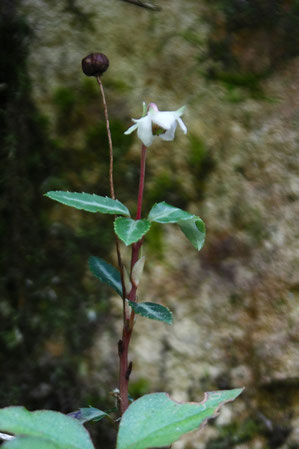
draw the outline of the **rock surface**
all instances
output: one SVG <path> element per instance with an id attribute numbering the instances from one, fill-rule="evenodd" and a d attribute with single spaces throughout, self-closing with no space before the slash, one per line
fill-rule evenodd
<path id="1" fill-rule="evenodd" d="M 205 8 L 197 0 L 160 2 L 163 11 L 156 13 L 116 0 L 80 0 L 75 4 L 81 14 L 65 9 L 65 3 L 42 0 L 25 0 L 22 7 L 36 35 L 30 56 L 30 68 L 34 97 L 38 105 L 54 122 L 53 92 L 59 86 L 67 86 L 77 91 L 85 80 L 80 68 L 80 59 L 92 51 L 104 52 L 110 58 L 110 68 L 104 76 L 111 115 L 122 120 L 125 130 L 130 124 L 130 117 L 140 117 L 142 101 L 155 101 L 161 109 L 176 109 L 186 103 L 187 138 L 178 132 L 174 143 L 157 142 L 149 149 L 147 187 L 159 197 L 200 215 L 207 225 L 207 240 L 204 248 L 198 255 L 176 227 L 170 225 L 163 229 L 163 243 L 158 250 L 158 255 L 151 256 L 149 244 L 144 279 L 138 296 L 143 300 L 160 302 L 174 310 L 175 324 L 170 327 L 138 317 L 131 355 L 134 362 L 132 384 L 136 385 L 145 379 L 148 391 L 166 390 L 177 400 L 201 400 L 204 391 L 245 386 L 246 390 L 238 400 L 225 408 L 215 425 L 207 427 L 200 435 L 192 434 L 173 445 L 173 449 L 260 448 L 293 448 L 299 443 L 297 427 L 298 415 L 299 353 L 298 349 L 299 259 L 298 217 L 299 213 L 299 167 L 298 144 L 299 92 L 299 60 L 292 59 L 261 82 L 262 93 L 257 99 L 244 87 L 235 86 L 231 89 L 221 82 L 206 81 L 205 62 L 200 61 L 206 50 L 209 28 L 204 19 Z M 108 382 L 113 362 L 110 350 L 101 351 L 101 360 L 92 364 L 101 370 L 100 377 Z M 98 361 L 98 349 L 116 344 L 116 335 L 102 332 L 92 353 Z M 120 302 L 112 297 L 112 315 L 121 318 Z M 139 151 L 139 143 L 136 138 L 129 152 L 136 156 Z M 80 133 L 73 132 L 73 141 L 80 140 Z"/>

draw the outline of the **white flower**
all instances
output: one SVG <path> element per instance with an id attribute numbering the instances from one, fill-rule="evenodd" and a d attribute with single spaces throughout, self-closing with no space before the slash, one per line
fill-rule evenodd
<path id="1" fill-rule="evenodd" d="M 139 119 L 132 119 L 135 124 L 128 129 L 124 134 L 129 134 L 137 129 L 137 134 L 139 138 L 143 143 L 147 147 L 151 145 L 155 137 L 158 136 L 163 140 L 170 141 L 174 139 L 177 124 L 179 124 L 185 135 L 187 133 L 187 129 L 181 118 L 185 108 L 185 106 L 175 111 L 159 111 L 157 107 L 154 103 L 150 103 L 148 107 L 148 113 Z M 146 110 L 146 106 L 143 102 L 144 115 Z"/>

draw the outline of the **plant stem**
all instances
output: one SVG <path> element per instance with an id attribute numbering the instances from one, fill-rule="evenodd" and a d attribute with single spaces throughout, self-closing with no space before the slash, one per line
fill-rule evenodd
<path id="1" fill-rule="evenodd" d="M 109 157 L 110 161 L 109 172 L 110 194 L 112 199 L 115 199 L 114 183 L 113 178 L 113 149 L 112 140 L 109 121 L 108 111 L 103 85 L 100 76 L 97 76 L 97 81 L 100 87 L 102 98 L 106 123 L 107 132 L 109 148 Z M 117 255 L 118 263 L 121 279 L 122 288 L 123 296 L 123 301 L 125 301 L 126 295 L 125 285 L 124 278 L 124 273 L 122 260 L 120 250 L 119 239 L 115 234 L 115 240 Z M 124 319 L 125 321 L 125 314 Z"/>
<path id="2" fill-rule="evenodd" d="M 146 152 L 147 148 L 143 143 L 142 146 L 142 150 L 140 166 L 140 174 L 139 187 L 138 196 L 137 209 L 136 220 L 142 219 L 141 218 L 141 216 L 142 204 L 144 187 L 145 173 Z"/>
<path id="3" fill-rule="evenodd" d="M 123 328 L 122 340 L 119 341 L 118 348 L 118 352 L 120 360 L 119 383 L 120 405 L 120 412 L 121 416 L 125 412 L 129 405 L 128 392 L 128 388 L 129 378 L 130 374 L 128 370 L 129 365 L 128 360 L 128 355 L 129 345 L 133 329 L 128 329 L 126 325 Z"/>
<path id="4" fill-rule="evenodd" d="M 120 361 L 119 383 L 120 399 L 120 411 L 122 415 L 129 406 L 128 395 L 128 386 L 130 374 L 132 367 L 132 365 L 128 363 L 128 353 L 130 341 L 134 325 L 134 311 L 132 311 L 128 321 L 126 318 L 123 329 L 122 340 L 119 341 L 118 350 Z M 144 187 L 145 173 L 146 153 L 147 147 L 142 144 L 142 149 L 140 165 L 140 176 L 138 193 L 137 208 L 136 220 L 141 219 L 142 206 Z M 131 273 L 134 266 L 138 259 L 140 249 L 144 240 L 143 238 L 132 245 L 131 268 Z M 136 301 L 136 296 L 137 286 L 133 283 L 131 278 L 132 288 L 128 295 L 128 299 L 131 301 Z M 127 316 L 125 311 L 126 305 L 124 301 L 124 316 Z"/>
<path id="5" fill-rule="evenodd" d="M 115 199 L 114 185 L 113 178 L 113 150 L 111 134 L 109 123 L 108 109 L 107 107 L 104 90 L 102 82 L 100 76 L 97 76 L 97 81 L 100 87 L 104 109 L 104 113 L 106 121 L 107 135 L 108 135 L 109 151 L 110 162 L 109 173 L 110 187 L 111 199 Z"/>
<path id="6" fill-rule="evenodd" d="M 123 331 L 122 340 L 119 341 L 118 346 L 118 352 L 120 360 L 119 386 L 120 394 L 120 413 L 122 415 L 129 405 L 128 396 L 128 384 L 130 372 L 129 373 L 128 356 L 128 351 L 132 330 L 129 330 L 127 324 L 128 320 L 126 314 L 126 292 L 124 278 L 124 270 L 120 250 L 119 240 L 116 234 L 115 237 L 115 241 L 119 268 L 121 279 L 123 298 Z M 105 116 L 109 147 L 110 164 L 109 171 L 110 190 L 111 198 L 115 200 L 115 195 L 113 177 L 113 150 L 111 134 L 109 122 L 108 110 L 103 86 L 100 76 L 97 76 L 97 81 L 100 87 L 103 103 Z M 143 178 L 144 180 L 144 173 Z"/>

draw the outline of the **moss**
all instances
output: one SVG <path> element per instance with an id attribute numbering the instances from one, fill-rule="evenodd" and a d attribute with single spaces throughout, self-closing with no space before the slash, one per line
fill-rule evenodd
<path id="1" fill-rule="evenodd" d="M 100 127 L 97 123 L 96 125 L 92 125 L 87 128 L 85 132 L 85 146 L 87 150 L 92 151 L 104 152 L 103 147 L 105 147 L 105 152 L 107 148 L 107 136 L 103 124 L 100 125 Z"/>
<path id="2" fill-rule="evenodd" d="M 131 380 L 129 390 L 130 390 L 130 394 L 134 400 L 150 392 L 150 383 L 148 379 L 142 378 L 140 378 L 135 381 Z"/>
<path id="3" fill-rule="evenodd" d="M 97 84 L 94 78 L 89 78 L 85 77 L 87 78 L 83 78 L 80 88 L 80 94 L 78 100 L 81 104 L 85 106 L 89 104 L 91 103 L 89 102 L 94 102 L 95 98 L 98 98 L 99 92 Z"/>
<path id="4" fill-rule="evenodd" d="M 261 427 L 256 421 L 251 419 L 248 419 L 240 423 L 236 422 L 225 426 L 217 427 L 219 431 L 219 437 L 215 438 L 209 440 L 206 446 L 206 449 L 230 449 L 235 446 L 252 440 L 255 436 L 259 434 Z"/>
<path id="5" fill-rule="evenodd" d="M 74 107 L 76 103 L 76 97 L 73 90 L 71 88 L 67 87 L 58 87 L 54 93 L 53 100 L 54 103 L 57 107 L 57 112 L 61 115 L 67 115 L 71 114 Z"/>
<path id="6" fill-rule="evenodd" d="M 160 258 L 160 261 L 163 254 L 163 226 L 160 224 L 152 222 L 150 231 L 147 235 L 146 245 L 152 255 Z"/>
<path id="7" fill-rule="evenodd" d="M 238 229 L 243 230 L 247 233 L 258 243 L 259 243 L 264 239 L 268 237 L 267 223 L 265 223 L 263 216 L 259 210 L 247 204 L 243 202 L 239 202 L 234 205 L 231 210 L 231 217 L 234 228 L 235 227 Z"/>
<path id="8" fill-rule="evenodd" d="M 232 103 L 236 103 L 244 101 L 248 98 L 248 94 L 253 98 L 266 100 L 267 98 L 264 93 L 262 88 L 261 83 L 266 77 L 267 73 L 240 72 L 227 71 L 216 71 L 210 73 L 209 78 L 219 82 L 227 89 L 227 100 Z"/>
<path id="9" fill-rule="evenodd" d="M 94 31 L 95 28 L 93 20 L 94 16 L 93 12 L 88 12 L 88 13 L 82 10 L 77 4 L 77 0 L 64 0 L 64 12 L 72 13 L 71 14 L 71 21 L 74 26 L 79 27 L 82 29 L 86 29 L 86 31 L 90 31 L 88 32 Z"/>
<path id="10" fill-rule="evenodd" d="M 233 306 L 237 306 L 242 300 L 243 299 L 242 295 L 241 295 L 237 293 L 232 293 L 229 297 L 230 304 Z"/>
<path id="11" fill-rule="evenodd" d="M 219 72 L 217 75 L 218 80 L 219 80 L 231 87 L 244 87 L 254 92 L 260 90 L 260 82 L 262 78 L 262 75 L 258 75 L 254 73 L 248 73 Z"/>
<path id="12" fill-rule="evenodd" d="M 201 166 L 207 154 L 207 149 L 204 141 L 200 138 L 190 133 L 189 138 L 190 148 L 189 159 L 189 163 L 192 165 L 196 166 L 197 168 Z"/>
<path id="13" fill-rule="evenodd" d="M 131 86 L 122 79 L 118 79 L 108 78 L 105 80 L 105 89 L 110 89 L 117 93 L 125 93 L 131 90 Z"/>
<path id="14" fill-rule="evenodd" d="M 113 151 L 116 164 L 120 162 L 120 160 L 124 159 L 129 150 L 131 142 L 133 137 L 129 138 L 123 133 L 126 129 L 126 124 L 120 120 L 114 119 L 110 121 L 110 125 L 111 133 L 113 137 Z"/>
<path id="15" fill-rule="evenodd" d="M 287 4 L 284 0 L 266 1 L 260 1 L 252 0 L 244 2 L 237 0 L 217 0 L 212 4 L 208 2 L 204 18 L 208 22 L 210 29 L 207 40 L 207 48 L 205 56 L 200 55 L 200 59 L 205 61 L 207 69 L 206 73 L 208 79 L 219 79 L 230 89 L 227 100 L 232 103 L 243 101 L 243 95 L 239 92 L 232 92 L 232 87 L 240 87 L 245 88 L 248 94 L 257 99 L 265 99 L 258 79 L 254 79 L 254 75 L 265 78 L 284 65 L 286 61 L 297 56 L 299 52 L 299 0 L 290 0 Z"/>
<path id="16" fill-rule="evenodd" d="M 145 198 L 146 202 L 146 207 L 149 208 L 155 203 L 163 200 L 178 207 L 185 208 L 187 205 L 188 197 L 184 190 L 184 187 L 178 178 L 175 176 L 169 170 L 165 170 L 155 177 L 153 184 L 147 193 Z"/>
<path id="17" fill-rule="evenodd" d="M 199 137 L 195 135 L 190 133 L 189 136 L 189 153 L 187 158 L 188 164 L 188 170 L 191 174 L 193 178 L 194 185 L 198 199 L 202 199 L 204 195 L 205 183 L 208 178 L 210 174 L 215 168 L 215 162 L 212 156 L 208 150 L 204 141 Z"/>
<path id="18" fill-rule="evenodd" d="M 195 46 L 199 46 L 198 47 L 202 46 L 204 42 L 203 38 L 198 32 L 198 30 L 187 30 L 185 31 L 180 33 L 180 36 L 186 41 L 190 43 Z"/>
<path id="19" fill-rule="evenodd" d="M 53 103 L 56 108 L 56 124 L 58 133 L 65 135 L 71 132 L 73 128 L 75 115 L 77 104 L 77 99 L 75 94 L 72 88 L 65 86 L 63 86 L 56 89 L 53 95 Z"/>

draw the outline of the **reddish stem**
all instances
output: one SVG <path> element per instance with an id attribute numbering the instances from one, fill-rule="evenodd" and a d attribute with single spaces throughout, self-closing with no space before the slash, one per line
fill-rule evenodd
<path id="1" fill-rule="evenodd" d="M 120 401 L 120 410 L 121 416 L 125 412 L 129 405 L 128 394 L 128 389 L 129 377 L 130 373 L 128 369 L 129 366 L 128 361 L 128 354 L 129 346 L 132 330 L 128 330 L 126 326 L 124 326 L 123 331 L 122 338 L 119 342 L 118 346 L 118 350 L 120 361 L 119 381 Z"/>
<path id="2" fill-rule="evenodd" d="M 128 396 L 128 386 L 131 367 L 128 362 L 128 354 L 129 346 L 134 324 L 134 311 L 132 311 L 129 319 L 125 319 L 122 337 L 122 340 L 119 341 L 118 350 L 120 361 L 119 383 L 120 399 L 120 411 L 121 415 L 125 412 L 129 405 Z M 145 173 L 146 153 L 147 147 L 143 144 L 140 165 L 140 175 L 138 195 L 136 220 L 142 219 L 141 218 Z M 143 238 L 132 245 L 131 267 L 131 271 L 138 259 L 140 249 L 144 240 Z M 136 302 L 136 296 L 137 286 L 132 283 L 133 285 L 131 290 L 128 295 L 128 300 Z M 124 300 L 124 310 L 126 305 Z M 125 309 L 124 311 L 124 316 L 126 317 Z"/>
<path id="3" fill-rule="evenodd" d="M 142 145 L 142 150 L 140 166 L 140 174 L 139 187 L 138 196 L 137 209 L 136 220 L 142 219 L 141 218 L 142 203 L 143 197 L 144 184 L 145 176 L 145 172 L 146 152 L 147 148 L 143 143 Z"/>
<path id="4" fill-rule="evenodd" d="M 136 220 L 141 219 L 142 205 L 144 188 L 145 174 L 146 155 L 147 147 L 142 143 L 142 151 L 140 165 L 140 175 L 139 186 L 137 206 Z M 144 239 L 145 238 L 141 238 L 140 240 L 132 245 L 131 268 L 131 273 L 134 266 L 138 259 L 140 249 L 143 243 Z M 128 298 L 132 301 L 136 301 L 136 292 L 137 288 L 134 283 Z"/>

